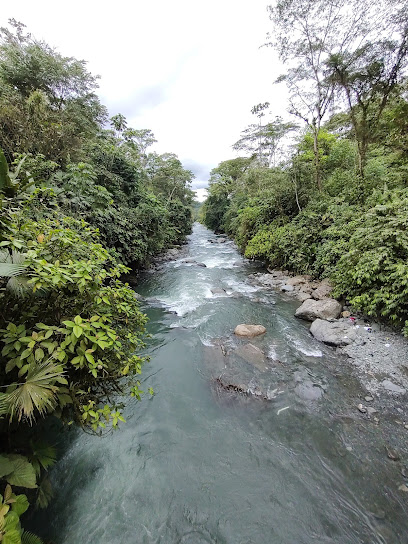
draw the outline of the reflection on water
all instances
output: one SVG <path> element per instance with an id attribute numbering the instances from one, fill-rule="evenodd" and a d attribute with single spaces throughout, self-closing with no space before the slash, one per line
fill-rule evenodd
<path id="1" fill-rule="evenodd" d="M 52 475 L 57 497 L 38 530 L 60 544 L 205 544 L 295 544 L 330 543 L 342 544 L 407 543 L 406 518 L 403 507 L 389 491 L 389 476 L 375 447 L 368 447 L 375 438 L 371 430 L 366 444 L 359 444 L 359 426 L 345 417 L 354 383 L 334 378 L 332 370 L 343 363 L 334 352 L 312 340 L 306 325 L 293 318 L 295 303 L 281 299 L 279 295 L 251 285 L 248 277 L 256 265 L 244 262 L 230 242 L 218 243 L 215 235 L 198 224 L 189 240 L 189 257 L 206 264 L 206 268 L 179 261 L 167 264 L 162 271 L 148 274 L 138 290 L 143 295 L 157 300 L 146 307 L 153 336 L 148 348 L 152 359 L 144 371 L 146 385 L 154 387 L 155 396 L 140 403 L 132 401 L 127 405 L 127 422 L 120 430 L 101 439 L 77 432 Z M 264 324 L 268 333 L 251 341 L 252 349 L 231 334 L 236 325 L 243 322 Z M 239 394 L 218 384 L 238 383 L 245 386 L 250 394 Z M 267 392 L 267 401 L 250 395 L 258 391 Z M 214 296 L 210 289 L 225 289 Z"/>

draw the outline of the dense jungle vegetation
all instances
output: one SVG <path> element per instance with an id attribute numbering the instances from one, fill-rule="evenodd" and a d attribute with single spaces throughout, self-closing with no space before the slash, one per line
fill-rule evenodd
<path id="1" fill-rule="evenodd" d="M 406 75 L 408 44 L 408 7 L 406 1 L 373 2 L 346 0 L 280 0 L 268 9 L 273 29 L 266 45 L 274 47 L 287 70 L 277 81 L 287 85 L 292 122 L 285 122 L 279 117 L 267 121 L 268 102 L 259 104 L 251 111 L 258 120 L 244 130 L 234 148 L 241 156 L 223 162 L 212 171 L 208 198 L 203 206 L 202 219 L 209 228 L 230 234 L 247 258 L 262 259 L 271 266 L 320 278 L 329 277 L 334 284 L 336 296 L 345 298 L 356 308 L 371 316 L 389 321 L 408 333 L 408 81 Z"/>
<path id="2" fill-rule="evenodd" d="M 5 544 L 36 544 L 42 540 L 21 528 L 20 517 L 30 505 L 44 508 L 53 497 L 47 470 L 56 460 L 57 451 L 45 438 L 43 418 L 58 418 L 65 425 L 76 424 L 88 432 L 109 432 L 123 422 L 123 399 L 127 396 L 140 398 L 143 393 L 139 377 L 144 360 L 139 354 L 143 345 L 146 317 L 139 309 L 133 290 L 124 282 L 128 271 L 146 267 L 154 255 L 182 241 L 191 230 L 192 172 L 185 170 L 174 153 L 156 154 L 148 149 L 157 140 L 149 129 L 131 129 L 121 113 L 108 119 L 107 111 L 96 96 L 97 78 L 87 71 L 85 62 L 63 56 L 51 47 L 28 34 L 22 24 L 12 20 L 8 28 L 1 28 L 0 57 L 0 439 L 0 543 Z"/>

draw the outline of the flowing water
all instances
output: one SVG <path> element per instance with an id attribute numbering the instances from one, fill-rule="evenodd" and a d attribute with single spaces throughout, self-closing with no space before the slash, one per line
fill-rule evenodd
<path id="1" fill-rule="evenodd" d="M 253 284 L 248 277 L 257 266 L 242 259 L 231 242 L 219 243 L 221 239 L 200 225 L 196 225 L 187 245 L 188 257 L 205 264 L 206 268 L 178 259 L 144 278 L 137 290 L 148 299 L 143 307 L 150 317 L 149 331 L 153 336 L 147 347 L 152 360 L 144 369 L 144 387 L 154 387 L 155 395 L 140 402 L 128 402 L 126 412 L 127 423 L 118 431 L 101 438 L 74 432 L 65 439 L 65 453 L 51 475 L 57 496 L 37 530 L 57 544 L 216 544 L 407 543 L 407 512 L 394 490 L 392 461 L 386 463 L 378 446 L 378 429 L 368 421 L 362 444 L 360 423 L 348 415 L 358 385 L 345 376 L 343 359 L 311 338 L 306 324 L 293 318 L 295 303 Z M 264 324 L 268 333 L 249 342 L 231 334 L 238 323 Z M 226 291 L 213 295 L 214 287 Z"/>

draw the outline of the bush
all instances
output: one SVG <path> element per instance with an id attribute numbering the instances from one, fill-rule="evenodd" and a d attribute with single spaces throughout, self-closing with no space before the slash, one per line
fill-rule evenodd
<path id="1" fill-rule="evenodd" d="M 391 192 L 386 203 L 377 205 L 362 215 L 358 226 L 350 238 L 349 251 L 340 258 L 333 275 L 336 288 L 336 295 L 347 297 L 351 304 L 357 308 L 374 317 L 383 317 L 398 325 L 404 326 L 404 331 L 408 336 L 408 190 Z"/>

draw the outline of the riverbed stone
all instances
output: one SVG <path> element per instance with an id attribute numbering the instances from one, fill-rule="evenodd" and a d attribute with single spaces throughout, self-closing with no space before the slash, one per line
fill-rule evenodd
<path id="1" fill-rule="evenodd" d="M 326 298 L 331 293 L 333 289 L 328 279 L 323 279 L 318 286 L 312 293 L 312 297 L 317 300 L 320 300 Z"/>
<path id="2" fill-rule="evenodd" d="M 308 401 L 314 401 L 319 399 L 323 395 L 323 391 L 319 385 L 314 383 L 310 380 L 306 380 L 303 382 L 297 384 L 294 390 L 295 393 L 300 399 Z"/>
<path id="3" fill-rule="evenodd" d="M 263 373 L 267 368 L 266 362 L 266 358 L 264 352 L 259 348 L 250 343 L 237 347 L 234 353 L 244 360 L 257 368 Z"/>
<path id="4" fill-rule="evenodd" d="M 289 284 L 286 284 L 282 286 L 281 289 L 282 292 L 293 292 L 295 287 Z"/>
<path id="5" fill-rule="evenodd" d="M 386 390 L 395 393 L 403 395 L 406 393 L 406 389 L 403 388 L 394 383 L 389 380 L 383 380 L 382 385 Z"/>
<path id="6" fill-rule="evenodd" d="M 315 320 L 316 318 L 325 319 L 337 319 L 341 313 L 342 305 L 334 299 L 327 298 L 327 299 L 320 300 L 306 299 L 303 303 L 295 312 L 295 316 L 299 318 L 311 321 Z"/>
<path id="7" fill-rule="evenodd" d="M 212 288 L 211 291 L 211 293 L 215 295 L 220 294 L 224 294 L 227 292 L 222 288 Z"/>
<path id="8" fill-rule="evenodd" d="M 316 319 L 312 324 L 310 330 L 311 334 L 318 340 L 333 346 L 345 346 L 351 344 L 355 339 L 357 335 L 352 325 L 342 322 L 331 322 L 321 319 Z"/>
<path id="9" fill-rule="evenodd" d="M 310 293 L 308 293 L 303 291 L 299 291 L 296 295 L 296 298 L 301 302 L 303 302 L 309 299 L 310 299 Z"/>
<path id="10" fill-rule="evenodd" d="M 235 335 L 245 337 L 252 338 L 263 334 L 266 332 L 266 328 L 264 326 L 260 325 L 242 324 L 240 324 L 235 328 L 234 333 Z"/>
<path id="11" fill-rule="evenodd" d="M 296 287 L 294 286 L 298 286 L 302 284 L 305 284 L 307 280 L 302 276 L 296 276 L 291 278 L 290 277 L 287 281 L 287 284 Z"/>

